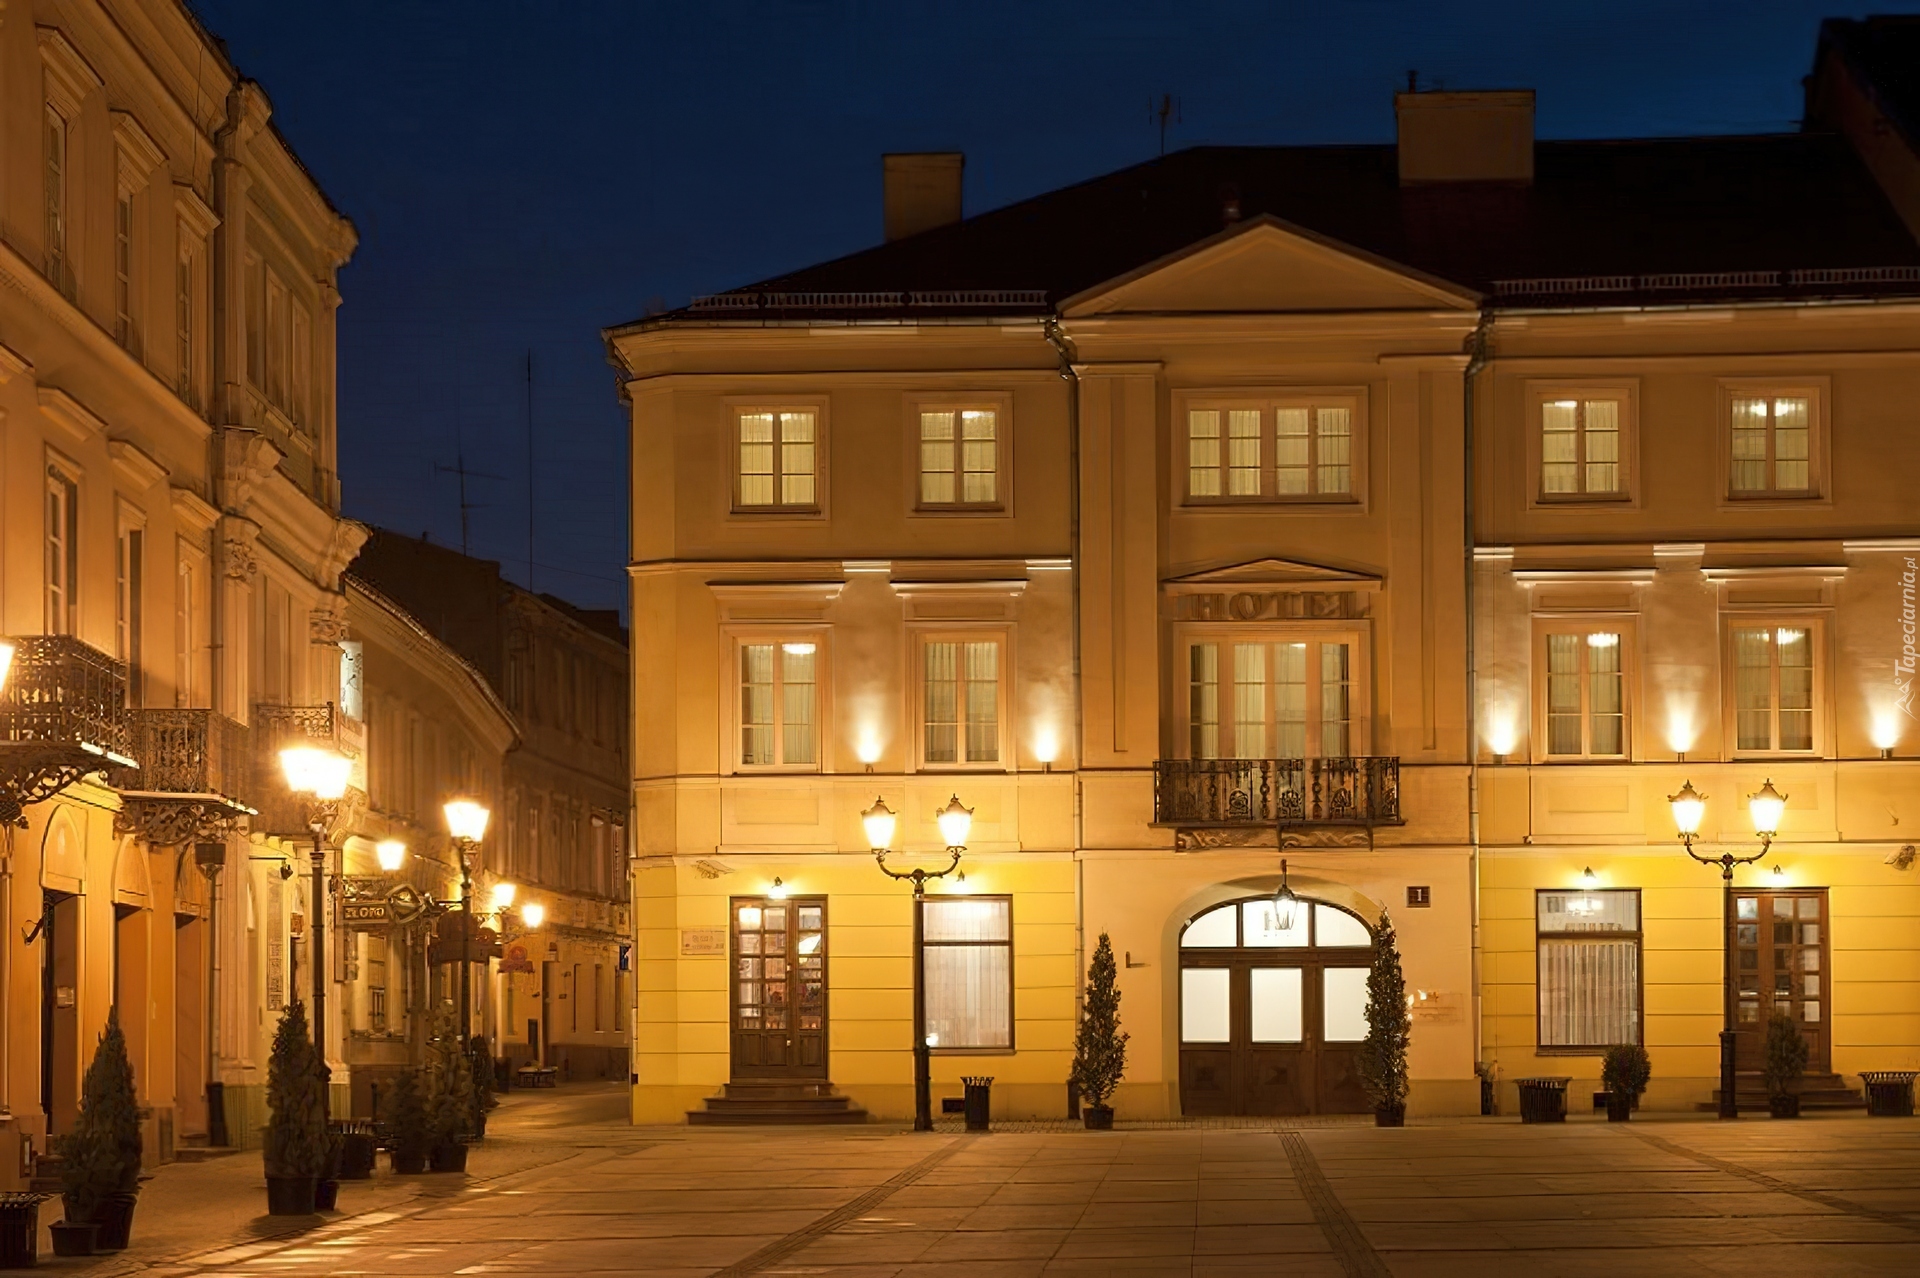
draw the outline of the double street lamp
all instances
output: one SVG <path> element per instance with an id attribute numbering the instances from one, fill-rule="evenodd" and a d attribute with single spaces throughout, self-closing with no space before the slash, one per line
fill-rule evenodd
<path id="1" fill-rule="evenodd" d="M 1723 1028 L 1720 1034 L 1720 1080 L 1718 1115 L 1722 1120 L 1738 1118 L 1736 1087 L 1736 971 L 1734 867 L 1757 862 L 1768 853 L 1783 816 L 1787 796 L 1776 791 L 1768 778 L 1760 790 L 1748 796 L 1750 817 L 1761 846 L 1758 852 L 1741 856 L 1725 850 L 1718 856 L 1704 855 L 1693 848 L 1704 816 L 1706 798 L 1686 782 L 1681 791 L 1668 797 L 1676 828 L 1689 857 L 1703 864 L 1720 866 L 1723 879 Z"/>
<path id="2" fill-rule="evenodd" d="M 912 943 L 913 955 L 913 1037 L 915 1104 L 914 1131 L 932 1131 L 930 1060 L 926 1014 L 924 909 L 925 882 L 946 876 L 957 868 L 969 836 L 973 810 L 963 806 L 956 795 L 935 816 L 950 859 L 946 867 L 932 871 L 918 866 L 908 871 L 889 868 L 886 860 L 897 826 L 897 818 L 880 797 L 861 815 L 869 843 L 881 871 L 892 879 L 910 881 L 913 888 Z"/>

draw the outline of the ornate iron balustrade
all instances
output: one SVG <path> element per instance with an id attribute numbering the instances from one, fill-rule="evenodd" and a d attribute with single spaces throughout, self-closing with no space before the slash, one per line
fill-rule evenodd
<path id="1" fill-rule="evenodd" d="M 4 690 L 0 690 L 0 822 L 22 822 L 24 807 L 48 799 L 84 776 L 117 765 L 135 767 L 126 702 L 127 676 L 124 664 L 68 635 L 10 637 L 14 654 Z"/>
<path id="2" fill-rule="evenodd" d="M 122 791 L 122 807 L 115 820 L 117 832 L 138 834 L 157 847 L 221 838 L 237 817 L 253 813 L 246 796 L 256 791 L 247 728 L 210 709 L 144 709 L 131 712 L 133 752 L 141 767 L 137 770 L 115 768 L 109 775 L 110 784 Z"/>
<path id="3" fill-rule="evenodd" d="M 253 739 L 253 804 L 258 809 L 251 829 L 268 833 L 305 835 L 307 827 L 306 805 L 288 791 L 279 755 L 288 746 L 303 744 L 319 745 L 351 754 L 359 753 L 359 724 L 341 713 L 334 702 L 305 706 L 257 704 L 253 707 L 251 734 Z"/>
<path id="4" fill-rule="evenodd" d="M 1370 826 L 1402 823 L 1399 799 L 1399 759 L 1389 756 L 1276 759 L 1159 760 L 1155 765 L 1155 825 L 1194 829 L 1300 826 Z"/>

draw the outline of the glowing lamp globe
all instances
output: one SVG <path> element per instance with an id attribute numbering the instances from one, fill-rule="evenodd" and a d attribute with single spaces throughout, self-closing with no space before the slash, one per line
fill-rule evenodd
<path id="1" fill-rule="evenodd" d="M 897 816 L 885 805 L 883 797 L 876 797 L 876 803 L 861 814 L 870 849 L 876 853 L 887 851 L 896 832 Z"/>
<path id="2" fill-rule="evenodd" d="M 1770 836 L 1777 833 L 1783 816 L 1787 796 L 1781 794 L 1774 789 L 1769 778 L 1761 789 L 1748 797 L 1751 817 L 1756 833 Z"/>
<path id="3" fill-rule="evenodd" d="M 0 690 L 4 689 L 6 682 L 15 653 L 15 645 L 0 639 Z"/>
<path id="4" fill-rule="evenodd" d="M 946 845 L 949 849 L 965 847 L 970 832 L 973 810 L 962 805 L 955 793 L 948 804 L 936 814 L 936 820 Z"/>
<path id="5" fill-rule="evenodd" d="M 530 901 L 522 905 L 520 913 L 523 924 L 530 930 L 538 930 L 544 921 L 545 913 L 544 907 L 537 902 Z"/>
<path id="6" fill-rule="evenodd" d="M 511 907 L 515 898 L 517 889 L 515 884 L 509 881 L 500 881 L 493 885 L 491 894 L 492 906 L 495 911 L 505 911 Z"/>
<path id="7" fill-rule="evenodd" d="M 296 793 L 309 795 L 320 801 L 337 801 L 344 795 L 351 772 L 352 759 L 332 750 L 311 746 L 293 746 L 280 751 L 280 760 L 288 788 Z"/>
<path id="8" fill-rule="evenodd" d="M 1690 836 L 1698 834 L 1704 815 L 1705 796 L 1697 792 L 1688 780 L 1681 791 L 1669 797 L 1676 828 L 1683 835 Z"/>
<path id="9" fill-rule="evenodd" d="M 394 873 L 400 870 L 405 860 L 407 849 L 405 843 L 398 840 L 385 840 L 376 844 L 375 851 L 379 868 L 386 873 Z"/>
<path id="10" fill-rule="evenodd" d="M 470 799 L 455 799 L 446 803 L 443 809 L 449 833 L 457 840 L 476 843 L 483 840 L 490 816 L 489 810 L 484 806 Z"/>

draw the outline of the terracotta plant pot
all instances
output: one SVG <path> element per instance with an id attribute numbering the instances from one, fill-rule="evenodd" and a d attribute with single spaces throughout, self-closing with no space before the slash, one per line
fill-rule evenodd
<path id="1" fill-rule="evenodd" d="M 267 1175 L 266 1179 L 268 1194 L 268 1210 L 270 1215 L 283 1216 L 311 1215 L 315 1213 L 317 1178 L 313 1177 Z"/>
<path id="2" fill-rule="evenodd" d="M 428 1155 L 422 1151 L 403 1152 L 396 1150 L 389 1150 L 391 1170 L 397 1175 L 415 1175 L 425 1173 L 428 1163 Z"/>
<path id="3" fill-rule="evenodd" d="M 1088 1105 L 1083 1108 L 1083 1122 L 1086 1130 L 1097 1131 L 1108 1131 L 1112 1129 L 1115 1112 L 1111 1106 L 1102 1106 Z"/>
<path id="4" fill-rule="evenodd" d="M 1800 1114 L 1800 1097 L 1796 1094 L 1769 1096 L 1769 1113 L 1774 1118 L 1798 1118 Z"/>
<path id="5" fill-rule="evenodd" d="M 1629 1122 L 1634 1106 L 1634 1096 L 1609 1093 L 1606 1103 L 1608 1122 Z"/>
<path id="6" fill-rule="evenodd" d="M 435 1147 L 431 1153 L 431 1167 L 434 1172 L 453 1173 L 465 1173 L 469 1148 L 465 1144 L 453 1143 Z"/>
<path id="7" fill-rule="evenodd" d="M 1405 1104 L 1400 1104 L 1377 1107 L 1374 1114 L 1377 1127 L 1389 1127 L 1396 1128 L 1405 1126 Z"/>
<path id="8" fill-rule="evenodd" d="M 50 1231 L 54 1255 L 59 1256 L 90 1256 L 95 1254 L 96 1225 L 90 1222 L 78 1223 L 63 1220 L 50 1225 Z"/>
<path id="9" fill-rule="evenodd" d="M 95 1252 L 115 1252 L 125 1250 L 129 1244 L 132 1223 L 137 1197 L 137 1193 L 117 1193 L 108 1195 L 102 1200 L 95 1212 L 93 1222 L 97 1226 L 94 1246 Z"/>

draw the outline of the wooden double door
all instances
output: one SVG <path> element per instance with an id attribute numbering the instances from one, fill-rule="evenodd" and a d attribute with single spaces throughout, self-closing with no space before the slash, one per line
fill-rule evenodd
<path id="1" fill-rule="evenodd" d="M 731 1075 L 735 1081 L 798 1082 L 825 1081 L 828 1077 L 827 1040 L 828 1025 L 826 897 L 733 897 L 730 904 L 732 982 Z"/>
<path id="2" fill-rule="evenodd" d="M 1735 974 L 1736 1067 L 1743 1072 L 1764 1069 L 1766 1032 L 1772 1015 L 1780 1011 L 1791 1018 L 1809 1044 L 1808 1074 L 1830 1072 L 1831 1018 L 1831 954 L 1830 921 L 1826 888 L 1774 891 L 1736 890 L 1732 962 Z"/>
<path id="3" fill-rule="evenodd" d="M 1280 960 L 1189 954 L 1182 957 L 1180 1080 L 1182 1110 L 1187 1115 L 1289 1115 L 1368 1112 L 1370 1108 L 1360 1082 L 1358 1055 L 1365 1028 L 1367 953 L 1359 950 L 1351 954 L 1323 953 Z"/>

